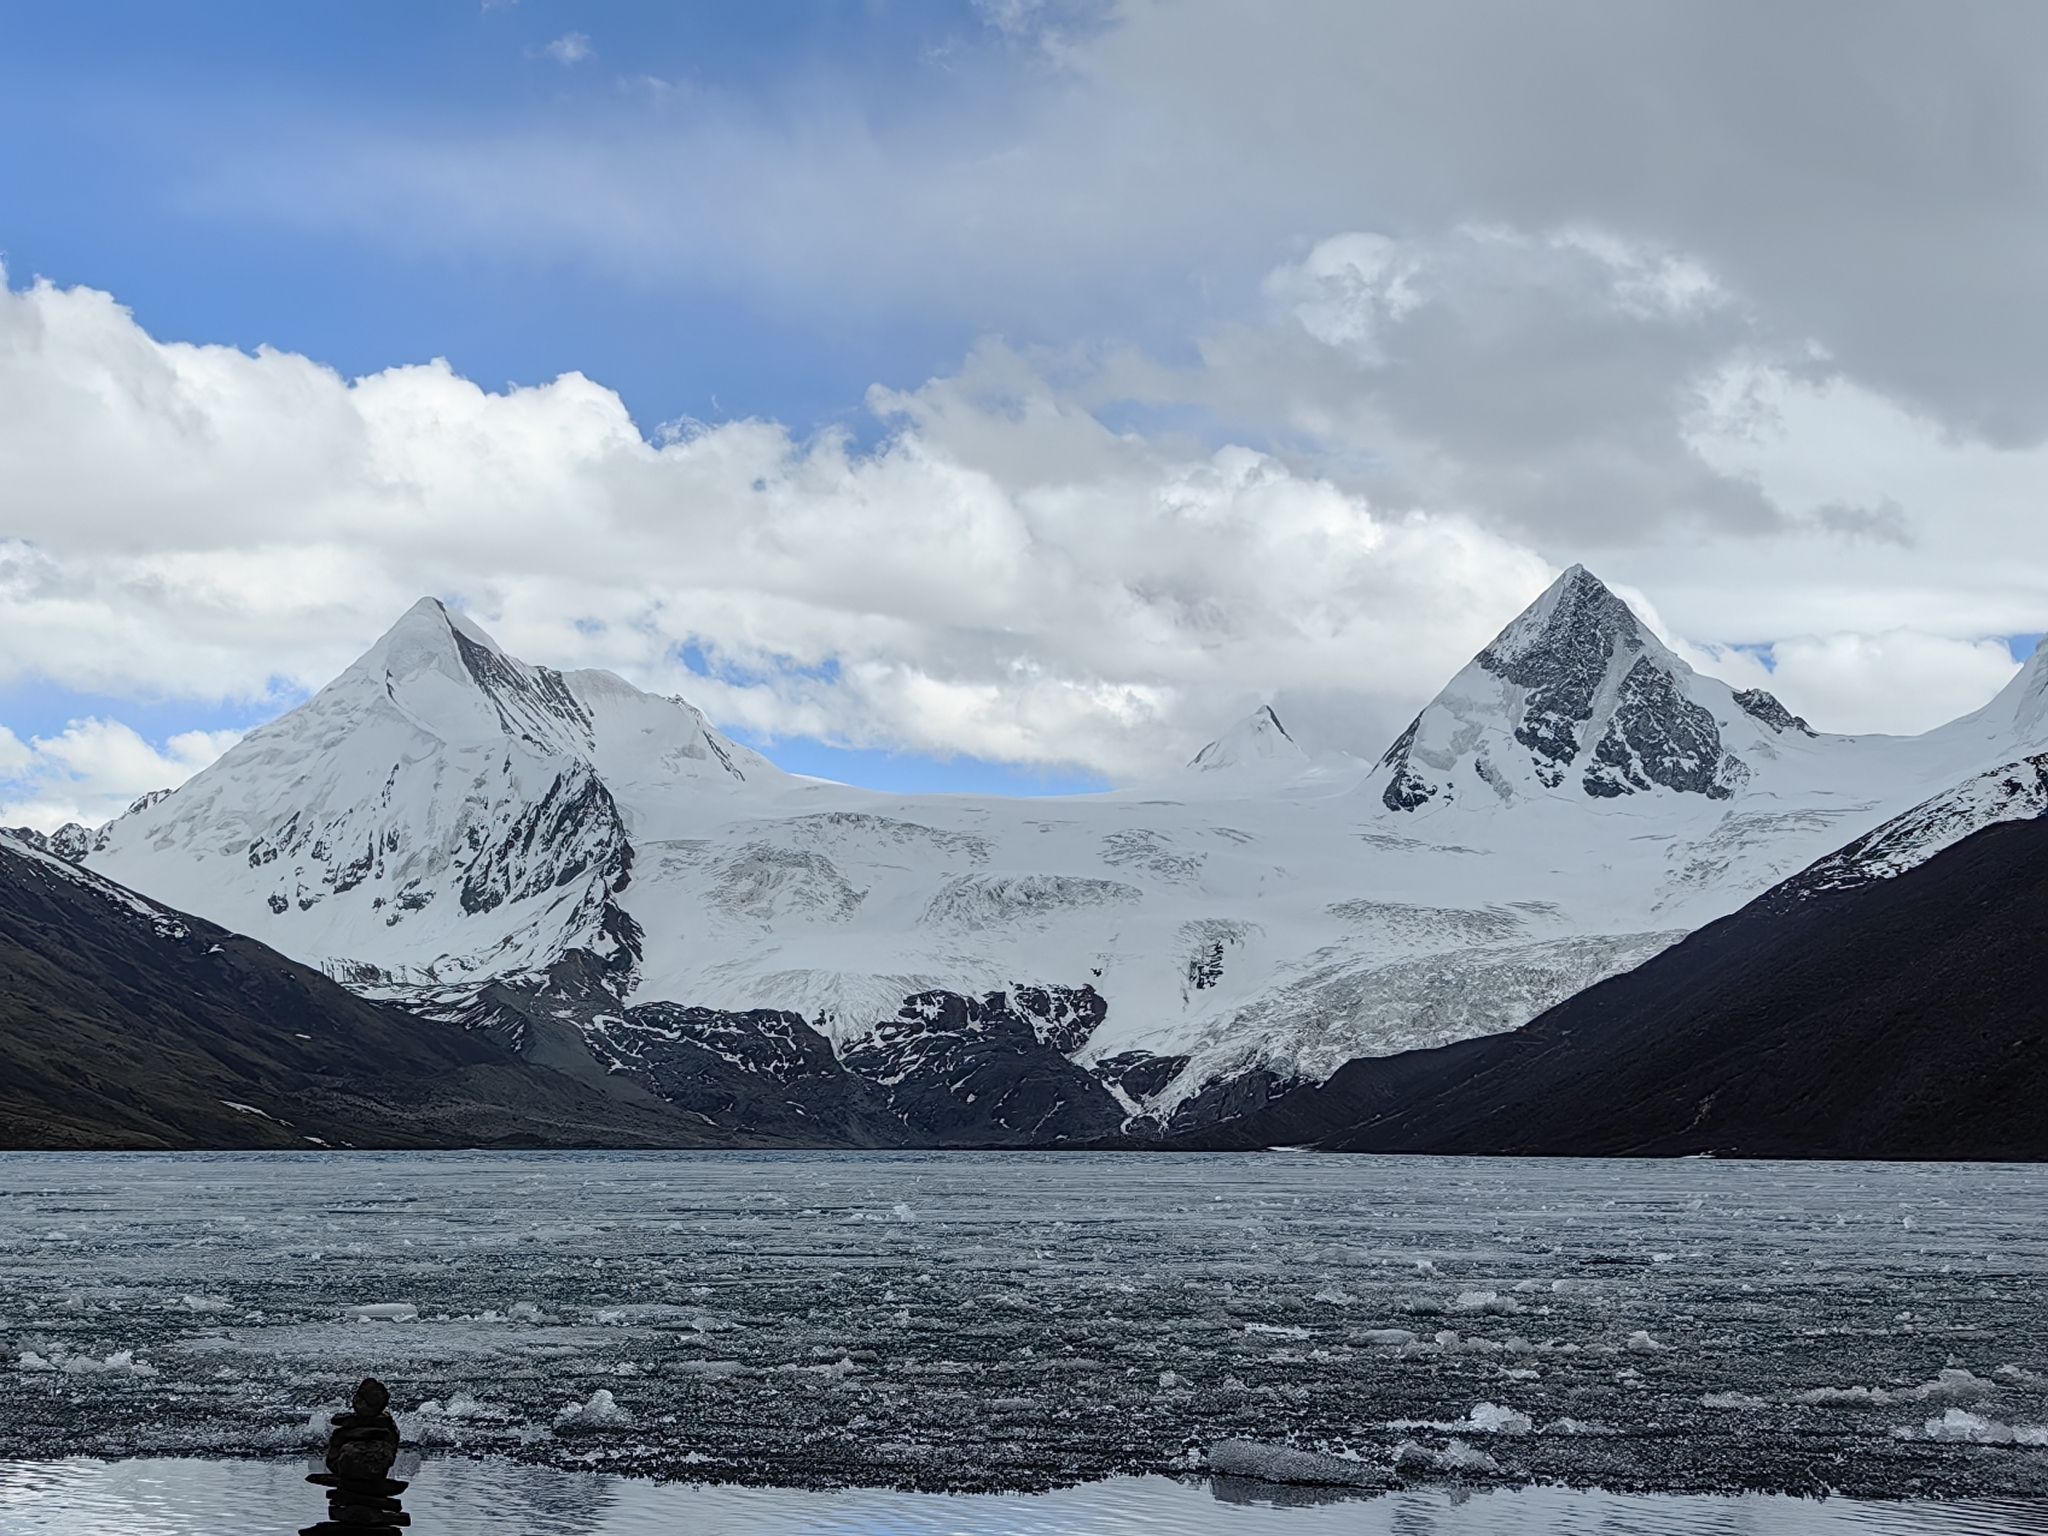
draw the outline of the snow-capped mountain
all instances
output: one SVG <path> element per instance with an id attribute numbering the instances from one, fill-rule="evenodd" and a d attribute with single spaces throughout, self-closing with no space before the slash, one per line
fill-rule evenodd
<path id="1" fill-rule="evenodd" d="M 248 737 L 172 797 L 126 814 L 94 837 L 88 863 L 168 903 L 242 930 L 347 982 L 649 1087 L 714 1118 L 769 1113 L 899 1124 L 912 1139 L 1025 1140 L 1099 1133 L 1131 1118 L 1192 1120 L 1237 1112 L 1291 1081 L 1322 1078 L 1344 1061 L 1505 1030 L 1652 954 L 1943 787 L 2048 744 L 2048 665 L 2038 660 L 1986 709 L 1920 739 L 1824 736 L 1761 692 L 1738 693 L 1686 666 L 1595 578 L 1575 567 L 1463 670 L 1363 780 L 1311 763 L 1269 708 L 1259 710 L 1157 788 L 1066 799 L 889 796 L 793 777 L 710 729 L 696 710 L 600 672 L 557 672 L 511 659 L 470 621 L 426 600 L 310 703 Z"/>
<path id="2" fill-rule="evenodd" d="M 608 672 L 560 672 L 515 661 L 466 619 L 429 598 L 418 603 L 360 659 L 304 706 L 254 732 L 171 798 L 142 802 L 95 839 L 90 862 L 119 881 L 143 881 L 161 900 L 199 910 L 363 986 L 442 983 L 546 965 L 569 949 L 585 948 L 629 967 L 634 959 L 631 929 L 613 898 L 631 879 L 634 830 L 643 836 L 672 799 L 706 802 L 785 777 L 762 757 L 718 735 L 690 705 L 641 693 Z"/>
<path id="3" fill-rule="evenodd" d="M 1205 774 L 1249 772 L 1281 776 L 1303 772 L 1310 766 L 1310 759 L 1290 735 L 1270 705 L 1260 705 L 1251 715 L 1205 746 L 1189 761 L 1188 769 Z"/>

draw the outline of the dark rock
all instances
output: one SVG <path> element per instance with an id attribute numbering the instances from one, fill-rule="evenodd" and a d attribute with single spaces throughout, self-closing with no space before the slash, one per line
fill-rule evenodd
<path id="1" fill-rule="evenodd" d="M 1608 662 L 1618 647 L 1641 651 L 1641 632 L 1635 616 L 1625 603 L 1582 568 L 1573 568 L 1539 636 L 1510 654 L 1491 646 L 1477 657 L 1480 667 L 1528 691 L 1522 719 L 1515 727 L 1515 738 L 1528 748 L 1541 771 L 1549 764 L 1553 787 L 1562 777 L 1562 767 L 1576 758 L 1580 749 L 1579 728 L 1592 718 L 1594 701 L 1606 674 Z"/>
<path id="2" fill-rule="evenodd" d="M 388 1411 L 389 1393 L 375 1378 L 367 1378 L 356 1388 L 350 1412 L 335 1415 L 325 1458 L 326 1465 L 344 1484 L 386 1481 L 399 1451 L 399 1431 Z"/>
<path id="3" fill-rule="evenodd" d="M 1389 810 L 1413 811 L 1440 793 L 1439 786 L 1425 778 L 1416 770 L 1412 758 L 1412 750 L 1422 724 L 1422 717 L 1418 716 L 1382 758 L 1380 766 L 1391 766 L 1395 770 L 1382 794 L 1382 801 Z"/>
<path id="4" fill-rule="evenodd" d="M 366 1378 L 355 1388 L 350 1411 L 335 1415 L 326 1454 L 327 1474 L 310 1474 L 308 1481 L 328 1487 L 328 1519 L 301 1530 L 301 1536 L 359 1536 L 378 1531 L 394 1531 L 410 1525 L 410 1515 L 403 1511 L 396 1496 L 408 1485 L 387 1475 L 399 1451 L 399 1432 L 389 1412 L 389 1391 L 376 1378 Z"/>
<path id="5" fill-rule="evenodd" d="M 1093 1067 L 1096 1075 L 1121 1090 L 1130 1097 L 1141 1101 L 1152 1098 L 1166 1088 L 1189 1064 L 1190 1058 L 1184 1055 L 1158 1055 L 1142 1050 L 1131 1050 L 1097 1061 Z"/>
<path id="6" fill-rule="evenodd" d="M 330 1512 L 344 1508 L 383 1510 L 396 1513 L 403 1507 L 396 1498 L 384 1496 L 364 1494 L 348 1489 L 336 1488 L 327 1494 Z"/>
<path id="7" fill-rule="evenodd" d="M 1100 1080 L 1070 1059 L 1106 1016 L 1107 1003 L 1092 987 L 1020 987 L 975 998 L 947 991 L 930 991 L 906 999 L 896 1016 L 844 1048 L 843 1066 L 882 1093 L 894 1114 L 921 1140 L 942 1145 L 1024 1145 L 1098 1137 L 1114 1132 L 1126 1117 L 1121 1104 Z"/>
<path id="8" fill-rule="evenodd" d="M 1747 713 L 1780 734 L 1790 731 L 1796 731 L 1809 737 L 1817 737 L 1818 733 L 1801 717 L 1794 715 L 1773 695 L 1764 689 L 1749 689 L 1735 693 L 1735 702 Z"/>
<path id="9" fill-rule="evenodd" d="M 371 1497 L 394 1497 L 404 1492 L 409 1486 L 408 1482 L 386 1478 L 371 1480 L 356 1480 L 339 1478 L 331 1472 L 308 1474 L 306 1480 L 310 1483 Z"/>
<path id="10" fill-rule="evenodd" d="M 1625 678 L 1608 725 L 1583 776 L 1585 793 L 1597 797 L 1616 797 L 1660 786 L 1684 793 L 1699 793 L 1710 799 L 1729 799 L 1733 785 L 1747 778 L 1747 769 L 1724 750 L 1713 713 L 1683 695 L 1671 674 L 1644 657 L 1637 661 Z"/>

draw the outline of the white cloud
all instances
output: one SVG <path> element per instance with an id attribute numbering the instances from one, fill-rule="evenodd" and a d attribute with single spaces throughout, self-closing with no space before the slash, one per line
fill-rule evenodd
<path id="1" fill-rule="evenodd" d="M 595 51 L 589 36 L 584 33 L 572 31 L 550 41 L 538 50 L 540 54 L 566 66 L 575 65 L 594 57 Z"/>
<path id="2" fill-rule="evenodd" d="M 1347 701 L 1329 729 L 1367 751 L 1377 748 L 1416 694 L 1448 674 L 1551 574 L 1544 560 L 1462 519 L 1381 506 L 1249 448 L 1206 449 L 1112 431 L 1003 348 L 986 348 L 956 377 L 872 398 L 886 435 L 870 453 L 831 433 L 802 441 L 772 422 L 742 421 L 645 440 L 616 396 L 580 376 L 492 395 L 436 363 L 348 381 L 296 355 L 156 343 L 106 295 L 40 285 L 0 297 L 0 458 L 13 494 L 11 542 L 0 543 L 0 675 L 34 675 L 86 690 L 250 699 L 325 682 L 423 590 L 463 599 L 517 652 L 563 664 L 601 664 L 698 697 L 716 716 L 767 732 L 1132 774 L 1178 759 L 1261 696 L 1290 689 L 1330 692 Z M 717 659 L 721 682 L 692 681 L 675 658 L 686 643 Z"/>
<path id="3" fill-rule="evenodd" d="M 455 596 L 519 654 L 560 665 L 607 665 L 763 734 L 1090 769 L 1123 779 L 1176 761 L 1264 697 L 1316 742 L 1376 754 L 1415 708 L 1572 558 L 1654 600 L 1658 623 L 1718 670 L 1769 687 L 1824 729 L 1921 729 L 1978 705 L 2011 667 L 1985 635 L 2048 628 L 2048 546 L 2025 522 L 2031 456 L 1957 442 L 1934 426 L 1767 364 L 1738 385 L 1725 367 L 1683 432 L 1642 430 L 1640 460 L 1741 484 L 1767 515 L 1745 536 L 1706 537 L 1700 523 L 1606 508 L 1572 542 L 1488 521 L 1477 488 L 1513 485 L 1514 456 L 1482 453 L 1411 402 L 1343 414 L 1404 356 L 1408 329 L 1502 291 L 1498 267 L 1365 239 L 1332 242 L 1267 285 L 1280 307 L 1265 338 L 1248 329 L 1194 370 L 1165 370 L 1133 356 L 1044 358 L 987 343 L 952 376 L 870 394 L 877 446 L 751 419 L 642 436 L 616 394 L 579 375 L 491 394 L 437 362 L 348 380 L 300 355 L 157 342 L 105 293 L 43 285 L 0 293 L 0 480 L 9 486 L 7 538 L 0 539 L 0 674 L 118 695 L 260 700 L 325 683 L 423 591 Z M 1621 327 L 1696 326 L 1700 312 L 1733 305 L 1682 255 L 1642 245 L 1492 234 L 1490 248 L 1531 254 L 1550 289 L 1611 306 Z M 1205 399 L 1221 421 L 1261 394 L 1266 343 L 1290 347 L 1302 398 L 1335 403 L 1324 421 L 1302 408 L 1287 452 L 1108 426 L 1126 398 Z M 1545 399 L 1522 473 L 1542 479 L 1601 449 L 1586 407 Z M 1875 515 L 1896 537 L 1850 535 L 1806 508 L 1870 505 L 1881 486 L 1897 494 Z M 1881 470 L 1862 466 L 1838 436 L 1882 429 Z M 149 784 L 131 746 L 132 773 L 90 791 L 102 803 Z M 1473 384 L 1466 396 L 1512 418 L 1514 395 Z M 61 743 L 34 743 L 41 773 L 70 772 Z M 1776 646 L 1776 673 L 1728 645 Z M 684 671 L 684 646 L 711 658 L 714 679 Z M 36 781 L 36 804 L 90 798 Z M 1365 459 L 1374 420 L 1388 425 L 1377 464 Z"/>
<path id="4" fill-rule="evenodd" d="M 71 820 L 95 827 L 122 811 L 138 796 L 151 790 L 176 787 L 213 761 L 240 737 L 236 731 L 190 731 L 175 734 L 156 746 L 119 721 L 89 718 L 71 722 L 62 733 L 24 743 L 0 726 L 0 825 L 28 825 L 47 832 Z"/>

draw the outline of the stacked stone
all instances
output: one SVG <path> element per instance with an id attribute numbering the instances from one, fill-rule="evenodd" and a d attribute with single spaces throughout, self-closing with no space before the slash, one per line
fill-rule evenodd
<path id="1" fill-rule="evenodd" d="M 389 1411 L 389 1392 L 379 1381 L 366 1378 L 355 1391 L 351 1411 L 333 1416 L 333 1428 L 325 1455 L 326 1472 L 310 1474 L 308 1481 L 328 1488 L 328 1518 L 301 1530 L 300 1536 L 374 1536 L 410 1525 L 410 1515 L 403 1511 L 397 1496 L 409 1485 L 388 1476 L 399 1452 L 399 1431 Z"/>

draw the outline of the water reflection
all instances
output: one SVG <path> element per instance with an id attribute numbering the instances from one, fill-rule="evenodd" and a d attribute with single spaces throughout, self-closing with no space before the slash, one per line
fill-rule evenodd
<path id="1" fill-rule="evenodd" d="M 881 1490 L 814 1491 L 652 1483 L 490 1461 L 428 1459 L 419 1469 L 407 1499 L 419 1536 L 664 1536 L 685 1528 L 698 1536 L 1156 1536 L 1213 1531 L 1238 1536 L 1846 1536 L 2033 1536 L 2048 1528 L 2048 1501 L 1905 1504 L 1742 1497 L 1625 1496 L 1548 1488 L 1485 1491 L 1438 1489 L 1340 1497 L 1232 1479 L 1186 1484 L 1159 1478 L 1117 1479 L 1040 1495 L 920 1495 Z M 305 1467 L 290 1461 L 208 1461 L 162 1458 L 112 1462 L 0 1462 L 0 1530 L 11 1536 L 200 1536 L 226 1530 L 287 1536 L 302 1524 Z"/>

